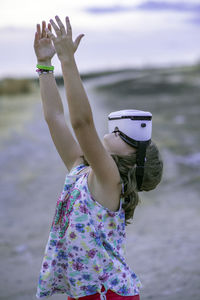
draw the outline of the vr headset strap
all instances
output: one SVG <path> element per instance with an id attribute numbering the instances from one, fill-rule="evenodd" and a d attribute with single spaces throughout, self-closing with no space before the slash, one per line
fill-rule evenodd
<path id="1" fill-rule="evenodd" d="M 120 137 L 128 144 L 133 147 L 137 148 L 136 167 L 136 178 L 138 190 L 141 191 L 141 187 L 143 179 L 144 173 L 144 168 L 146 153 L 146 149 L 149 144 L 150 144 L 151 140 L 145 141 L 137 141 L 133 139 L 132 139 L 126 135 L 118 129 L 113 132 L 118 132 L 120 133 Z"/>
<path id="2" fill-rule="evenodd" d="M 142 141 L 138 142 L 137 156 L 136 161 L 136 178 L 138 190 L 141 191 L 141 187 L 143 179 L 144 173 L 144 168 L 146 152 L 146 149 L 149 143 L 149 141 L 147 142 L 140 142 Z"/>
<path id="3" fill-rule="evenodd" d="M 120 137 L 128 144 L 131 146 L 135 147 L 136 149 L 138 146 L 138 142 L 135 140 L 129 137 L 125 134 L 119 130 L 117 130 L 113 132 L 119 132 Z"/>

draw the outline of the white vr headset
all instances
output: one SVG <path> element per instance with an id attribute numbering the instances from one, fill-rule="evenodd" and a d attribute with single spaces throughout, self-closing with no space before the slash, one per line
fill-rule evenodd
<path id="1" fill-rule="evenodd" d="M 144 170 L 146 151 L 147 146 L 151 143 L 152 127 L 152 115 L 150 112 L 135 110 L 121 110 L 114 112 L 110 113 L 108 117 L 108 125 L 109 133 L 115 132 L 119 132 L 119 136 L 128 144 L 133 147 L 137 149 L 136 164 L 136 177 L 138 189 L 140 191 L 143 179 L 144 174 Z"/>

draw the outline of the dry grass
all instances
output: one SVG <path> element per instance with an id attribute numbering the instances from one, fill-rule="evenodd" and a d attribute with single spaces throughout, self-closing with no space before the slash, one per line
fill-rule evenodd
<path id="1" fill-rule="evenodd" d="M 5 78 L 0 81 L 0 95 L 11 95 L 22 94 L 26 94 L 30 93 L 33 89 L 33 85 L 32 80 L 28 79 L 25 79 Z"/>

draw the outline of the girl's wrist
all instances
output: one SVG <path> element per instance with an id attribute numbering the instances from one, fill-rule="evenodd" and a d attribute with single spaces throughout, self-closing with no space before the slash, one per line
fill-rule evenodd
<path id="1" fill-rule="evenodd" d="M 59 58 L 61 63 L 62 64 L 66 64 L 64 63 L 69 64 L 72 62 L 74 62 L 75 59 L 74 54 L 70 54 L 72 55 L 64 56 Z"/>
<path id="2" fill-rule="evenodd" d="M 51 65 L 51 60 L 38 60 L 37 62 L 39 63 L 35 66 L 37 67 L 36 72 L 39 74 L 37 75 L 48 74 L 53 74 L 54 72 L 54 66 Z"/>
<path id="3" fill-rule="evenodd" d="M 68 67 L 72 65 L 74 65 L 75 61 L 75 57 L 74 56 L 69 59 L 65 59 L 67 58 L 64 59 L 61 59 L 60 62 L 62 67 Z"/>

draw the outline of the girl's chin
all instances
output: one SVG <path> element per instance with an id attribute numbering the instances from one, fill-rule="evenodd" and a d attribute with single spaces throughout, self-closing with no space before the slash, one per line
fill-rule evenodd
<path id="1" fill-rule="evenodd" d="M 109 147 L 106 141 L 106 139 L 103 139 L 103 145 L 105 149 L 109 152 L 110 152 L 109 149 Z"/>
<path id="2" fill-rule="evenodd" d="M 112 134 L 108 133 L 104 135 L 103 139 L 106 139 Z"/>

